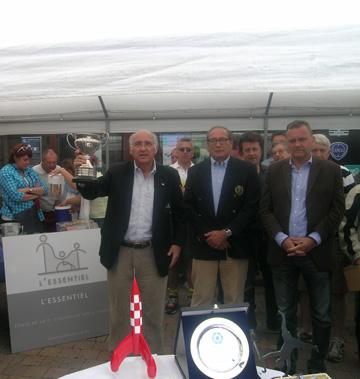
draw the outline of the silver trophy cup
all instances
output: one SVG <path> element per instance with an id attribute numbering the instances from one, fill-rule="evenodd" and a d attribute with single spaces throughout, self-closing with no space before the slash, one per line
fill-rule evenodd
<path id="1" fill-rule="evenodd" d="M 82 134 L 71 133 L 67 135 L 67 141 L 70 147 L 75 150 L 79 150 L 81 155 L 84 155 L 86 162 L 75 169 L 75 176 L 73 180 L 75 182 L 87 182 L 92 181 L 97 179 L 96 167 L 91 163 L 91 158 L 100 147 L 101 146 L 106 144 L 109 136 L 108 133 L 96 134 L 90 133 Z M 69 139 L 71 136 L 73 140 L 73 144 Z"/>

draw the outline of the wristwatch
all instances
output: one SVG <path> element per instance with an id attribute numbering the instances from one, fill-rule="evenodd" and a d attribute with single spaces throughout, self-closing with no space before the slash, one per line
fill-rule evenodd
<path id="1" fill-rule="evenodd" d="M 224 230 L 227 238 L 230 238 L 228 237 L 232 236 L 232 232 L 231 229 L 228 228 Z"/>

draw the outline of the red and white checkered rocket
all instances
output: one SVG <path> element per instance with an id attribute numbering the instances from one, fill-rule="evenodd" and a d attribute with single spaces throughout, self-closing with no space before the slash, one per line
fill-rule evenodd
<path id="1" fill-rule="evenodd" d="M 112 354 L 111 363 L 111 368 L 113 372 L 116 372 L 124 359 L 130 354 L 141 355 L 147 366 L 147 373 L 150 378 L 154 378 L 156 375 L 156 365 L 154 359 L 151 354 L 151 352 L 142 332 L 142 306 L 140 293 L 136 279 L 134 275 L 130 300 L 130 319 L 131 331 L 119 344 Z"/>

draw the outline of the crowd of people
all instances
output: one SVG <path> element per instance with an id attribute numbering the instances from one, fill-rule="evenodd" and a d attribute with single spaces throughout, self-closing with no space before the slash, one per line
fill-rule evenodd
<path id="1" fill-rule="evenodd" d="M 101 226 L 106 211 L 106 198 L 95 201 L 86 207 L 86 202 L 79 193 L 73 180 L 75 172 L 72 159 L 64 159 L 61 165 L 58 164 L 58 155 L 52 148 L 45 149 L 42 154 L 42 159 L 40 163 L 32 167 L 30 163 L 32 156 L 32 149 L 30 145 L 18 143 L 10 151 L 9 163 L 0 170 L 0 188 L 2 200 L 1 215 L 1 222 L 8 222 L 13 221 L 18 222 L 22 225 L 24 234 L 29 234 L 47 232 L 56 232 L 56 207 L 69 206 L 71 215 L 75 219 L 79 216 L 85 219 L 91 218 Z M 52 193 L 50 184 L 52 176 L 61 175 L 63 179 L 63 185 L 59 185 L 56 193 Z M 82 216 L 83 210 L 89 208 L 87 214 Z"/>
<path id="2" fill-rule="evenodd" d="M 346 253 L 352 264 L 360 264 L 359 218 L 360 208 L 360 187 L 347 169 L 329 160 L 330 142 L 324 135 L 314 135 L 307 121 L 296 120 L 287 126 L 286 132 L 273 134 L 270 158 L 262 162 L 264 145 L 261 135 L 253 132 L 243 133 L 236 142 L 228 129 L 217 125 L 207 132 L 208 159 L 193 165 L 194 146 L 190 138 L 181 138 L 172 152 L 174 159 L 171 166 L 164 166 L 154 160 L 159 147 L 156 135 L 148 130 L 137 131 L 129 138 L 129 150 L 133 160 L 112 165 L 97 181 L 72 183 L 73 169 L 57 166 L 57 154 L 52 150 L 46 151 L 40 165 L 30 168 L 31 148 L 20 143 L 12 150 L 9 163 L 0 172 L 0 188 L 3 196 L 2 219 L 22 221 L 31 216 L 32 231 L 39 232 L 51 226 L 53 206 L 47 190 L 47 175 L 63 174 L 69 188 L 63 203 L 74 197 L 93 201 L 106 198 L 106 210 L 100 218 L 102 228 L 100 250 L 100 260 L 107 270 L 110 311 L 110 330 L 109 347 L 112 351 L 129 332 L 129 298 L 134 272 L 143 298 L 143 330 L 153 353 L 162 353 L 163 313 L 175 314 L 179 306 L 179 281 L 181 276 L 186 280 L 188 304 L 193 307 L 211 306 L 220 300 L 226 305 L 249 302 L 248 323 L 254 334 L 257 328 L 255 289 L 257 272 L 261 272 L 265 290 L 266 327 L 276 332 L 280 330 L 279 309 L 285 316 L 287 328 L 293 336 L 298 336 L 297 307 L 300 298 L 304 325 L 302 338 L 306 338 L 314 345 L 308 361 L 308 373 L 326 372 L 325 360 L 341 361 L 344 353 L 343 337 L 346 284 L 343 273 Z M 289 373 L 296 373 L 297 351 L 293 351 L 290 367 L 279 367 Z M 360 350 L 360 300 L 357 296 L 356 331 Z M 77 153 L 73 163 L 76 168 L 85 162 L 84 156 Z M 279 346 L 283 342 L 279 333 Z"/>

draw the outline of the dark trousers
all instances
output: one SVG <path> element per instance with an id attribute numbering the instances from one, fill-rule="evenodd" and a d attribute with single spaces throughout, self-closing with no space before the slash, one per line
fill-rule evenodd
<path id="1" fill-rule="evenodd" d="M 45 211 L 43 212 L 44 216 L 44 222 L 43 220 L 44 231 L 45 233 L 56 232 L 56 222 L 55 211 L 51 211 L 45 212 Z"/>
<path id="2" fill-rule="evenodd" d="M 358 349 L 358 355 L 360 360 L 360 292 L 357 292 L 355 295 L 355 332 L 357 341 Z"/>
<path id="3" fill-rule="evenodd" d="M 258 238 L 253 240 L 252 245 L 252 254 L 249 259 L 249 264 L 247 278 L 245 286 L 245 291 L 244 300 L 249 303 L 248 318 L 249 325 L 251 329 L 256 329 L 257 325 L 255 310 L 256 310 L 255 293 L 255 280 L 257 271 L 260 270 L 263 278 L 265 300 L 266 314 L 266 326 L 271 329 L 276 329 L 279 325 L 278 309 L 275 294 L 271 269 L 267 261 L 267 244 L 266 237 L 260 232 Z"/>
<path id="4" fill-rule="evenodd" d="M 33 207 L 26 210 L 16 214 L 14 217 L 15 221 L 16 221 L 22 224 L 23 228 L 23 233 L 26 234 L 42 233 L 43 231 L 43 226 L 38 216 L 37 211 L 35 207 Z"/>
<path id="5" fill-rule="evenodd" d="M 285 314 L 287 327 L 292 336 L 296 337 L 297 329 L 297 301 L 298 303 L 297 288 L 299 275 L 302 274 L 306 283 L 310 299 L 310 306 L 313 329 L 313 342 L 314 346 L 308 365 L 309 369 L 321 371 L 325 370 L 325 365 L 324 361 L 328 350 L 331 328 L 330 301 L 330 275 L 326 272 L 320 272 L 312 260 L 308 255 L 304 257 L 287 257 L 280 266 L 276 266 L 272 267 L 275 290 L 279 310 Z M 292 364 L 295 364 L 296 355 L 293 356 Z"/>
<path id="6" fill-rule="evenodd" d="M 186 238 L 185 245 L 183 246 L 181 254 L 179 259 L 173 267 L 169 269 L 168 276 L 168 285 L 167 285 L 169 289 L 178 289 L 180 283 L 180 279 L 182 275 L 187 282 L 188 288 L 193 288 L 191 276 L 192 272 L 192 256 L 190 246 L 191 246 L 189 237 L 191 234 L 191 226 L 188 222 L 186 226 L 187 230 L 187 234 L 188 238 Z"/>

